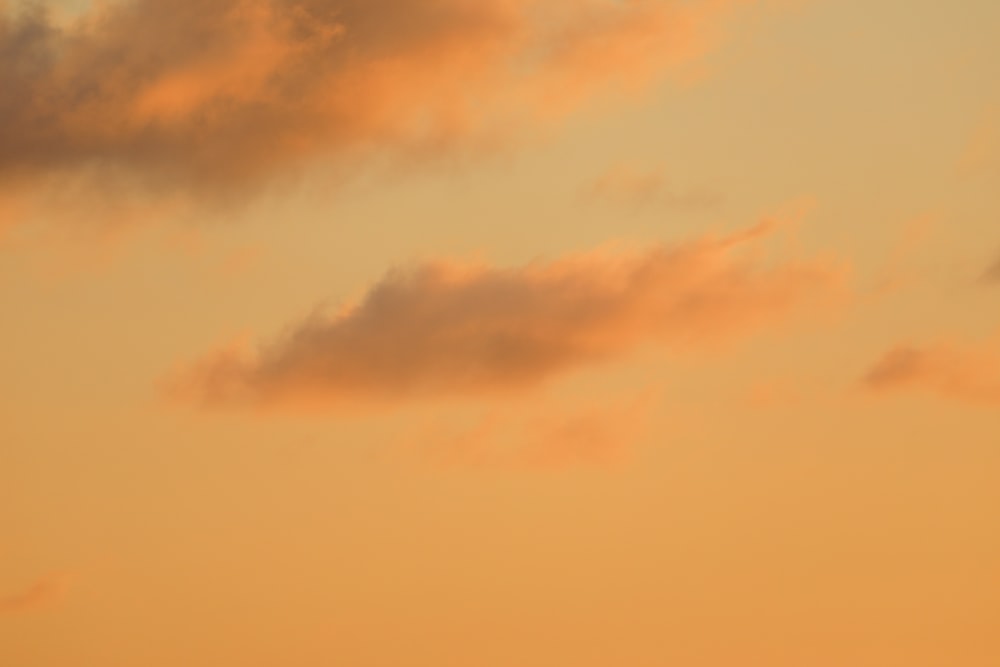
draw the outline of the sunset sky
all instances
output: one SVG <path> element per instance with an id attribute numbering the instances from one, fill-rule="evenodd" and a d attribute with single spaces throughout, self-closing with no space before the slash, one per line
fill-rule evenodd
<path id="1" fill-rule="evenodd" d="M 0 617 L 0 667 L 998 667 L 1000 652 L 1000 2 L 975 0 L 0 0 Z"/>

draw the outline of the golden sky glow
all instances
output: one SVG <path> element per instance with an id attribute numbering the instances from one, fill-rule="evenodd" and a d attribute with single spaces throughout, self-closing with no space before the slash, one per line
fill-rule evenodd
<path id="1" fill-rule="evenodd" d="M 986 0 L 501 0 L 0 0 L 0 537 L 0 665 L 15 667 L 450 667 L 887 667 L 997 667 L 1000 650 L 1000 4 Z"/>

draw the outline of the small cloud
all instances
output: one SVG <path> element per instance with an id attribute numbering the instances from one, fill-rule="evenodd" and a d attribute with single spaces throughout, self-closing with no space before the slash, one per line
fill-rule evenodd
<path id="1" fill-rule="evenodd" d="M 0 597 L 0 615 L 7 614 L 17 614 L 32 611 L 52 604 L 64 595 L 68 586 L 68 581 L 66 576 L 62 574 L 53 574 L 37 581 L 21 591 L 10 594 L 5 597 Z"/>
<path id="2" fill-rule="evenodd" d="M 726 236 L 708 236 L 672 246 L 663 244 L 632 251 L 605 249 L 509 268 L 435 261 L 389 272 L 357 303 L 331 315 L 317 314 L 291 326 L 285 337 L 256 351 L 239 346 L 222 349 L 183 369 L 168 384 L 173 395 L 206 406 L 290 407 L 388 404 L 411 400 L 521 393 L 575 369 L 619 358 L 647 342 L 676 350 L 705 349 L 770 327 L 796 312 L 832 304 L 846 274 L 843 266 L 825 259 L 765 261 L 749 251 L 771 233 L 772 225 L 763 224 Z"/>
<path id="3" fill-rule="evenodd" d="M 620 164 L 612 167 L 593 182 L 584 191 L 585 198 L 604 200 L 622 205 L 641 207 L 655 205 L 683 209 L 697 209 L 718 206 L 723 200 L 718 194 L 703 190 L 675 190 L 669 182 L 662 167 L 647 169 L 627 164 Z"/>
<path id="4" fill-rule="evenodd" d="M 862 378 L 863 385 L 872 391 L 883 393 L 911 390 L 928 391 L 947 398 L 977 405 L 1000 407 L 1000 334 L 991 338 L 976 342 L 944 340 L 925 345 L 899 345 L 887 351 Z"/>
<path id="5" fill-rule="evenodd" d="M 985 112 L 970 134 L 965 147 L 959 160 L 959 170 L 967 175 L 1000 170 L 1000 107 L 993 107 Z"/>
<path id="6" fill-rule="evenodd" d="M 998 256 L 996 260 L 981 274 L 980 282 L 985 285 L 1000 285 L 1000 256 Z"/>
<path id="7" fill-rule="evenodd" d="M 567 405 L 549 401 L 490 411 L 466 425 L 442 426 L 439 420 L 407 438 L 402 453 L 434 466 L 507 470 L 555 471 L 584 468 L 610 469 L 625 464 L 633 454 L 635 447 L 646 431 L 653 404 L 653 393 L 644 392 L 631 398 Z"/>

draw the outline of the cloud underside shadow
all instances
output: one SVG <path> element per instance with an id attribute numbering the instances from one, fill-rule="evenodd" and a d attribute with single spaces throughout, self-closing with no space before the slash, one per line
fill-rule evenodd
<path id="1" fill-rule="evenodd" d="M 813 310 L 835 302 L 846 273 L 840 264 L 823 259 L 764 262 L 754 250 L 770 230 L 764 224 L 731 236 L 710 236 L 671 246 L 661 245 L 639 250 L 604 249 L 508 269 L 438 261 L 390 271 L 357 303 L 334 315 L 315 315 L 291 327 L 284 337 L 255 351 L 231 347 L 221 349 L 175 374 L 167 384 L 172 395 L 205 406 L 332 406 L 364 403 L 382 405 L 427 398 L 501 395 L 522 392 L 575 369 L 623 357 L 638 347 L 650 343 L 678 352 L 702 349 L 772 326 L 800 309 Z"/>
<path id="2" fill-rule="evenodd" d="M 640 90 L 681 64 L 701 55 L 714 44 L 720 22 L 742 0 L 341 0 L 132 0 L 96 4 L 77 18 L 58 20 L 42 3 L 0 3 L 0 184 L 30 186 L 55 175 L 99 173 L 103 180 L 210 196 L 248 192 L 248 188 L 292 173 L 315 160 L 389 151 L 414 155 L 434 154 L 570 111 L 602 90 Z"/>
<path id="3" fill-rule="evenodd" d="M 944 340 L 924 345 L 898 345 L 888 351 L 871 368 L 862 379 L 863 385 L 873 391 L 882 393 L 919 390 L 929 392 L 943 397 L 973 405 L 1000 408 L 1000 333 L 981 341 Z"/>

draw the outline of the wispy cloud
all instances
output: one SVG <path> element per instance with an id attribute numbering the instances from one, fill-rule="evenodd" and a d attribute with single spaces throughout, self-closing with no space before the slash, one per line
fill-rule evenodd
<path id="1" fill-rule="evenodd" d="M 765 223 L 730 236 L 709 236 L 675 245 L 660 245 L 640 250 L 605 249 L 507 269 L 440 261 L 390 271 L 359 302 L 334 315 L 315 315 L 293 326 L 285 337 L 256 351 L 228 347 L 181 371 L 170 383 L 172 393 L 208 406 L 247 404 L 255 406 L 374 403 L 438 397 L 500 394 L 523 391 L 579 367 L 621 357 L 645 342 L 676 350 L 702 348 L 765 328 L 800 308 L 827 304 L 844 278 L 844 267 L 822 258 L 765 262 L 752 251 L 771 231 Z"/>
<path id="2" fill-rule="evenodd" d="M 981 341 L 944 340 L 924 345 L 898 345 L 887 352 L 863 377 L 863 384 L 873 391 L 884 392 L 907 390 L 924 390 L 949 398 L 973 404 L 1000 407 L 1000 334 Z"/>
<path id="3" fill-rule="evenodd" d="M 718 194 L 705 190 L 680 190 L 673 186 L 668 179 L 664 168 L 660 167 L 645 168 L 635 164 L 617 164 L 608 169 L 584 189 L 585 198 L 602 200 L 633 207 L 643 207 L 655 204 L 673 208 L 703 208 L 717 206 L 722 199 Z"/>
<path id="4" fill-rule="evenodd" d="M 103 181 L 212 195 L 246 191 L 246 187 L 290 174 L 318 158 L 356 158 L 371 150 L 416 154 L 437 153 L 476 137 L 569 111 L 601 91 L 642 89 L 679 64 L 701 55 L 714 43 L 720 19 L 741 0 L 134 0 L 96 4 L 76 17 L 59 19 L 41 3 L 0 4 L 0 182 L 30 186 L 58 175 L 98 174 Z"/>
<path id="5" fill-rule="evenodd" d="M 438 420 L 409 434 L 401 450 L 404 455 L 434 466 L 502 470 L 558 471 L 582 468 L 611 469 L 628 462 L 647 428 L 654 402 L 652 392 L 643 392 L 631 397 L 579 401 L 571 406 L 552 400 L 491 410 L 476 417 L 468 424 L 444 423 Z"/>
<path id="6" fill-rule="evenodd" d="M 971 132 L 959 161 L 959 170 L 966 174 L 971 174 L 995 172 L 1000 165 L 1000 107 L 995 105 L 985 110 L 980 120 Z"/>
<path id="7" fill-rule="evenodd" d="M 67 587 L 67 580 L 64 574 L 54 574 L 39 580 L 22 590 L 0 598 L 0 615 L 22 613 L 46 606 L 58 599 L 64 594 Z"/>
<path id="8" fill-rule="evenodd" d="M 987 285 L 1000 285 L 1000 256 L 998 256 L 996 260 L 991 264 L 987 268 L 980 276 L 980 282 Z"/>
<path id="9" fill-rule="evenodd" d="M 884 265 L 876 276 L 873 290 L 879 296 L 897 292 L 913 284 L 921 273 L 915 265 L 915 261 L 927 246 L 932 238 L 938 221 L 934 215 L 926 214 L 906 221 L 900 226 L 893 243 L 887 255 Z"/>

